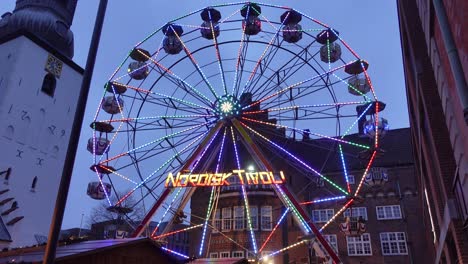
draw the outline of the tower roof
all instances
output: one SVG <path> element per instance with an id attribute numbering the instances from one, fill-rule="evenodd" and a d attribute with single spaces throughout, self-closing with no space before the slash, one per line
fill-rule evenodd
<path id="1" fill-rule="evenodd" d="M 8 12 L 2 15 L 0 22 L 0 38 L 14 33 L 20 31 L 27 31 L 40 38 L 68 58 L 72 58 L 74 53 L 74 40 L 72 31 L 70 29 L 73 19 L 76 6 L 78 0 L 17 0 L 15 8 L 12 13 Z"/>

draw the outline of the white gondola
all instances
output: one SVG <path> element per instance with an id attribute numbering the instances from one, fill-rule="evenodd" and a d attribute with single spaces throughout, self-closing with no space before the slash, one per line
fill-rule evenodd
<path id="1" fill-rule="evenodd" d="M 258 34 L 261 30 L 261 22 L 259 18 L 255 16 L 249 16 L 249 17 L 243 20 L 242 23 L 242 27 L 246 35 L 254 35 Z"/>
<path id="2" fill-rule="evenodd" d="M 112 184 L 103 182 L 103 187 L 100 182 L 91 182 L 88 184 L 87 191 L 87 195 L 96 200 L 102 200 L 106 198 L 106 192 L 108 197 L 111 195 L 111 185 Z M 104 190 L 103 188 L 104 185 Z M 105 193 L 104 191 L 105 189 Z"/>
<path id="3" fill-rule="evenodd" d="M 328 45 L 323 45 L 320 49 L 320 55 L 321 61 L 328 63 L 328 62 L 333 63 L 337 61 L 341 58 L 342 51 L 341 50 L 341 46 L 337 43 L 333 42 Z"/>
<path id="4" fill-rule="evenodd" d="M 135 62 L 131 62 L 128 67 L 128 72 L 131 78 L 135 79 L 136 80 L 141 80 L 145 79 L 148 75 L 149 74 L 149 70 L 147 65 L 146 62 L 133 61 Z"/>
<path id="5" fill-rule="evenodd" d="M 302 26 L 299 24 L 287 24 L 289 25 L 285 25 L 282 30 L 284 40 L 289 43 L 295 43 L 302 39 Z"/>
<path id="6" fill-rule="evenodd" d="M 215 37 L 219 37 L 220 31 L 218 23 L 221 18 L 221 13 L 217 10 L 213 8 L 209 7 L 203 10 L 200 15 L 201 15 L 202 20 L 204 21 L 201 26 L 200 31 L 201 34 L 203 38 L 209 39 L 213 39 L 213 34 Z"/>
<path id="7" fill-rule="evenodd" d="M 373 167 L 366 176 L 365 179 L 365 183 L 370 186 L 373 187 L 381 186 L 387 182 L 388 180 L 388 176 L 387 169 L 385 168 L 377 167 Z"/>
<path id="8" fill-rule="evenodd" d="M 218 23 L 208 21 L 204 21 L 201 25 L 200 32 L 203 38 L 209 39 L 213 39 L 213 32 L 215 37 L 218 37 L 220 33 L 220 31 Z"/>
<path id="9" fill-rule="evenodd" d="M 87 149 L 90 153 L 93 153 L 97 155 L 103 155 L 103 154 L 108 152 L 109 150 L 108 146 L 109 146 L 110 141 L 102 137 L 96 138 L 93 137 L 88 140 Z"/>
<path id="10" fill-rule="evenodd" d="M 371 119 L 371 120 L 366 121 L 364 125 L 364 132 L 368 137 L 373 138 L 375 137 L 376 132 L 376 130 L 380 138 L 384 137 L 388 131 L 389 127 L 388 120 L 384 118 L 380 118 L 378 123 L 376 127 L 375 121 Z"/>
<path id="11" fill-rule="evenodd" d="M 361 96 L 369 92 L 371 88 L 368 80 L 365 76 L 359 75 L 355 75 L 351 77 L 350 77 L 348 81 L 348 91 L 349 93 L 357 96 Z"/>
<path id="12" fill-rule="evenodd" d="M 123 110 L 124 104 L 123 100 L 119 97 L 118 102 L 115 97 L 115 96 L 111 95 L 113 96 L 108 96 L 103 99 L 102 105 L 102 109 L 107 113 L 112 114 L 116 114 L 120 112 L 120 108 L 121 109 Z"/>
<path id="13" fill-rule="evenodd" d="M 163 49 L 164 49 L 166 53 L 174 55 L 179 53 L 181 52 L 183 48 L 182 44 L 179 39 L 175 36 L 166 36 L 164 40 L 163 41 Z"/>

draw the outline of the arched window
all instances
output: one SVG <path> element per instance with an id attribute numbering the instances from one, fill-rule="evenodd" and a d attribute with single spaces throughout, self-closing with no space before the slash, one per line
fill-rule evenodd
<path id="1" fill-rule="evenodd" d="M 36 187 L 38 178 L 37 177 L 36 175 L 33 179 L 31 187 L 31 191 L 34 191 Z"/>
<path id="2" fill-rule="evenodd" d="M 41 91 L 50 96 L 51 97 L 55 96 L 54 95 L 55 90 L 56 86 L 56 79 L 54 75 L 50 73 L 47 73 L 44 78 L 43 81 Z"/>

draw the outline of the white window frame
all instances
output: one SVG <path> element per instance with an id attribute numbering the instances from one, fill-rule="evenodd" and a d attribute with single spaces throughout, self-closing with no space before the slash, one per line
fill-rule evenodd
<path id="1" fill-rule="evenodd" d="M 227 208 L 222 208 L 222 230 L 224 231 L 228 231 L 232 229 L 232 211 L 230 207 L 225 207 Z"/>
<path id="2" fill-rule="evenodd" d="M 402 219 L 402 216 L 401 209 L 400 205 L 388 205 L 384 206 L 376 206 L 376 211 L 377 219 L 380 220 L 385 220 Z"/>
<path id="3" fill-rule="evenodd" d="M 355 183 L 355 176 L 353 175 L 348 175 L 348 182 L 350 185 L 354 185 Z"/>
<path id="4" fill-rule="evenodd" d="M 244 230 L 245 228 L 245 220 L 244 213 L 245 211 L 244 206 L 234 206 L 233 211 L 233 230 Z"/>
<path id="5" fill-rule="evenodd" d="M 344 211 L 343 215 L 346 217 L 350 216 L 350 209 L 352 210 L 352 215 L 353 217 L 357 217 L 362 216 L 364 220 L 368 220 L 367 209 L 366 207 L 352 207 Z"/>
<path id="6" fill-rule="evenodd" d="M 312 210 L 312 221 L 315 223 L 325 223 L 329 221 L 334 215 L 334 209 L 314 209 L 316 210 Z"/>
<path id="7" fill-rule="evenodd" d="M 258 207 L 256 206 L 249 206 L 249 211 L 252 227 L 253 230 L 258 230 Z"/>
<path id="8" fill-rule="evenodd" d="M 230 252 L 228 251 L 223 251 L 225 252 L 220 252 L 220 258 L 230 258 Z M 224 255 L 226 256 L 223 256 Z"/>
<path id="9" fill-rule="evenodd" d="M 381 243 L 382 255 L 408 255 L 408 250 L 406 238 L 406 234 L 403 232 L 382 232 L 384 233 L 380 233 L 380 239 Z"/>
<path id="10" fill-rule="evenodd" d="M 337 235 L 333 234 L 324 234 L 323 236 L 327 241 L 332 248 L 337 255 L 338 253 L 338 248 Z M 328 254 L 328 252 L 322 248 L 322 249 L 327 256 Z"/>
<path id="11" fill-rule="evenodd" d="M 261 214 L 260 221 L 260 226 L 262 230 L 272 230 L 272 206 L 261 206 L 261 211 L 260 209 Z M 267 215 L 266 212 L 267 210 L 266 209 L 269 209 Z M 264 227 L 264 223 L 266 224 Z M 268 225 L 269 223 L 269 226 L 265 226 Z M 265 212 L 264 210 L 265 209 Z"/>
<path id="12" fill-rule="evenodd" d="M 210 258 L 219 258 L 219 256 L 218 252 L 212 252 L 209 254 Z"/>
<path id="13" fill-rule="evenodd" d="M 213 228 L 213 233 L 218 233 L 221 229 L 222 231 L 222 226 L 221 211 L 220 209 L 216 209 L 213 215 L 212 226 L 213 224 L 214 230 Z"/>
<path id="14" fill-rule="evenodd" d="M 232 254 L 232 258 L 244 258 L 244 251 L 233 251 Z M 236 256 L 237 255 L 239 256 Z"/>
<path id="15" fill-rule="evenodd" d="M 372 256 L 372 247 L 371 238 L 369 233 L 365 233 L 360 236 L 348 236 L 346 237 L 348 256 Z M 360 248 L 362 252 L 358 252 L 359 250 Z"/>

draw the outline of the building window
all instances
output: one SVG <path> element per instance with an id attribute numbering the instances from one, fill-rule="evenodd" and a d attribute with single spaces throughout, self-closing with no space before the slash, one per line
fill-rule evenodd
<path id="1" fill-rule="evenodd" d="M 221 229 L 221 225 L 222 221 L 221 218 L 221 214 L 220 209 L 216 209 L 215 212 L 213 221 L 213 225 L 215 229 L 215 230 L 212 231 L 214 232 L 219 232 Z"/>
<path id="2" fill-rule="evenodd" d="M 232 253 L 232 257 L 235 258 L 244 258 L 244 252 L 242 251 L 233 251 Z"/>
<path id="3" fill-rule="evenodd" d="M 334 209 L 319 209 L 317 210 L 312 210 L 312 219 L 314 223 L 325 223 L 327 222 L 333 217 L 334 213 Z"/>
<path id="4" fill-rule="evenodd" d="M 329 234 L 331 235 L 323 235 L 323 236 L 327 241 L 332 248 L 335 253 L 338 254 L 338 248 L 337 239 L 337 235 Z M 328 253 L 322 245 L 320 243 L 320 247 L 324 253 L 325 254 L 328 256 L 329 255 Z"/>
<path id="5" fill-rule="evenodd" d="M 257 230 L 258 228 L 258 208 L 254 206 L 255 207 L 249 207 L 250 209 L 250 215 L 252 228 L 253 230 Z"/>
<path id="6" fill-rule="evenodd" d="M 355 184 L 355 179 L 354 175 L 348 175 L 348 183 L 351 184 Z"/>
<path id="7" fill-rule="evenodd" d="M 231 208 L 223 208 L 222 211 L 222 230 L 230 230 L 231 228 L 231 219 L 232 215 Z"/>
<path id="8" fill-rule="evenodd" d="M 272 207 L 270 206 L 262 206 L 261 209 L 261 229 L 264 230 L 271 230 L 272 228 Z"/>
<path id="9" fill-rule="evenodd" d="M 400 205 L 390 205 L 386 206 L 376 206 L 377 219 L 380 220 L 399 219 L 401 219 L 402 218 Z"/>
<path id="10" fill-rule="evenodd" d="M 385 255 L 407 255 L 408 253 L 407 249 L 405 233 L 403 232 L 386 232 L 384 233 L 380 233 L 380 237 L 382 250 L 382 254 Z"/>
<path id="11" fill-rule="evenodd" d="M 352 207 L 354 208 L 347 209 L 344 213 L 344 217 L 349 217 L 351 216 L 360 218 L 361 216 L 364 220 L 368 220 L 367 213 L 367 208 L 365 207 Z M 349 210 L 351 209 L 352 211 Z"/>
<path id="12" fill-rule="evenodd" d="M 366 233 L 360 236 L 347 236 L 347 241 L 348 255 L 351 256 L 368 256 L 372 255 L 371 243 L 370 234 Z"/>
<path id="13" fill-rule="evenodd" d="M 245 224 L 244 213 L 244 207 L 242 206 L 235 206 L 234 209 L 234 230 L 243 230 L 245 227 L 244 222 Z"/>
<path id="14" fill-rule="evenodd" d="M 217 252 L 211 252 L 209 256 L 211 257 L 209 258 L 218 258 L 219 257 Z"/>
<path id="15" fill-rule="evenodd" d="M 230 252 L 221 252 L 220 254 L 220 258 L 230 258 Z"/>
<path id="16" fill-rule="evenodd" d="M 43 81 L 41 89 L 41 91 L 51 97 L 53 97 L 55 92 L 56 86 L 56 79 L 54 75 L 50 73 L 47 73 L 44 78 Z"/>

